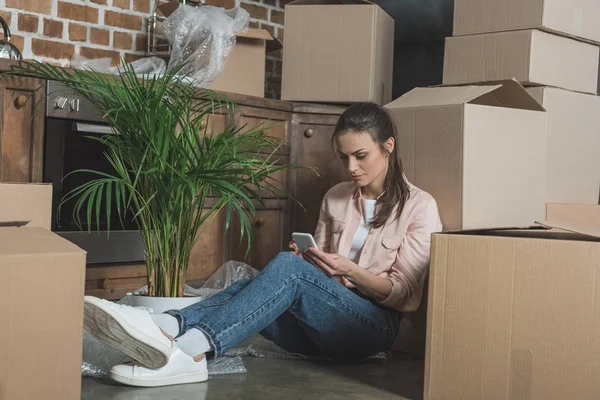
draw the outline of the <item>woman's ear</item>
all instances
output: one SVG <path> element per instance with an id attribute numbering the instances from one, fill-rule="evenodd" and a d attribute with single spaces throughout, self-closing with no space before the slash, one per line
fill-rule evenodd
<path id="1" fill-rule="evenodd" d="M 393 152 L 395 144 L 395 140 L 393 137 L 389 137 L 384 144 L 384 148 L 385 148 L 388 154 L 390 154 Z"/>

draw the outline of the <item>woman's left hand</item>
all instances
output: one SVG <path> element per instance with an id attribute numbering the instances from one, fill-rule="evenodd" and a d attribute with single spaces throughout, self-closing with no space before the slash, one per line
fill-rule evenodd
<path id="1" fill-rule="evenodd" d="M 357 266 L 357 265 L 346 257 L 338 254 L 333 254 L 324 252 L 311 246 L 304 254 L 305 259 L 322 270 L 328 275 L 332 277 L 349 277 Z"/>

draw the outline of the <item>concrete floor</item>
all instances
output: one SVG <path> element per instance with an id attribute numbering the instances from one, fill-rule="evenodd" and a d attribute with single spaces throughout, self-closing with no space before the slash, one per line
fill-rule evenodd
<path id="1" fill-rule="evenodd" d="M 284 399 L 289 400 L 300 399 L 304 400 L 313 399 L 423 399 L 423 360 L 400 353 L 395 353 L 392 361 L 386 364 L 362 364 L 346 365 L 307 361 L 264 359 L 252 357 L 244 357 L 244 362 L 248 372 L 244 374 L 214 376 L 205 383 L 156 388 L 136 388 L 121 386 L 108 380 L 84 378 L 82 386 L 82 400 L 205 400 L 228 399 Z"/>

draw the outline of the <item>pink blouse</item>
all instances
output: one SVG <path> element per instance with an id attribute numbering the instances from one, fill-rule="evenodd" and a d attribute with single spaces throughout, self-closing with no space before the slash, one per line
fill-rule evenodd
<path id="1" fill-rule="evenodd" d="M 430 257 L 431 234 L 443 230 L 436 202 L 430 194 L 410 184 L 411 193 L 399 219 L 394 219 L 396 213 L 394 209 L 384 226 L 370 230 L 359 257 L 358 265 L 373 274 L 389 279 L 393 286 L 390 295 L 379 304 L 401 311 L 416 311 L 421 301 L 423 288 Z M 347 256 L 350 250 L 353 238 L 362 218 L 362 209 L 361 192 L 353 182 L 344 182 L 335 186 L 328 191 L 323 199 L 315 235 L 315 240 L 320 249 L 326 252 Z M 354 287 L 350 282 L 344 279 L 344 284 L 350 288 Z"/>

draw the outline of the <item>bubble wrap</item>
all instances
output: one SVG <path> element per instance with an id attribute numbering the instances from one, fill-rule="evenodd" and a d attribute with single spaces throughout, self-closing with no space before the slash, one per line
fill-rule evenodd
<path id="1" fill-rule="evenodd" d="M 326 358 L 289 353 L 257 334 L 235 348 L 230 350 L 221 358 L 208 360 L 208 371 L 210 376 L 241 373 L 245 373 L 246 369 L 241 357 L 248 356 L 277 359 L 326 360 Z M 83 352 L 82 375 L 90 377 L 103 378 L 107 377 L 108 372 L 113 365 L 121 364 L 129 359 L 125 354 L 99 341 L 84 330 L 83 341 Z M 187 295 L 199 296 L 205 299 L 210 297 L 229 286 L 234 282 L 241 279 L 253 279 L 258 275 L 258 271 L 246 264 L 230 260 L 217 270 L 205 283 L 202 287 L 196 289 L 186 285 L 183 292 Z M 385 363 L 389 360 L 390 352 L 381 352 L 363 360 L 367 362 Z M 135 294 L 147 294 L 147 286 L 134 291 Z M 128 299 L 126 295 L 119 303 L 128 304 Z"/>
<path id="2" fill-rule="evenodd" d="M 223 69 L 228 56 L 235 45 L 236 39 L 234 32 L 248 29 L 249 13 L 239 6 L 228 11 L 221 7 L 207 6 L 193 7 L 182 3 L 164 22 L 164 32 L 171 46 L 170 67 L 186 63 L 180 73 L 195 79 L 197 86 L 208 87 L 216 78 Z"/>

